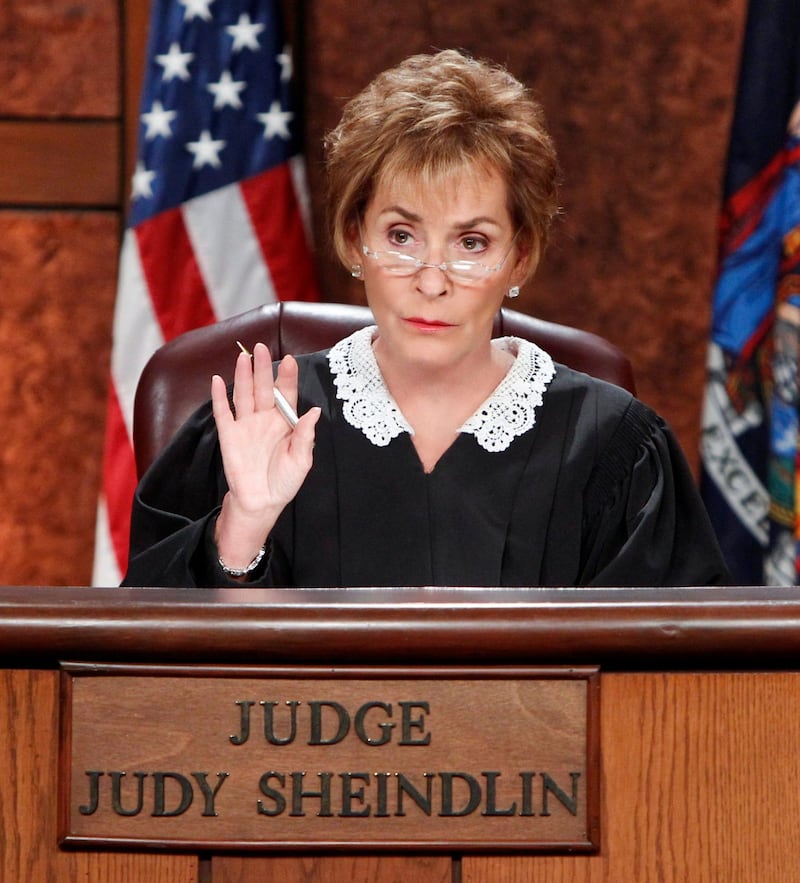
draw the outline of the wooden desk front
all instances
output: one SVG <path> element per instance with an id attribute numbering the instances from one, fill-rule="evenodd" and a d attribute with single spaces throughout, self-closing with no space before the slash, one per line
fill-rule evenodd
<path id="1" fill-rule="evenodd" d="M 271 883 L 599 883 L 728 883 L 789 883 L 800 878 L 796 847 L 800 822 L 800 679 L 796 662 L 800 648 L 800 589 L 555 590 L 385 589 L 368 590 L 208 591 L 32 588 L 0 588 L 0 879 L 21 883 L 80 880 L 101 883 Z M 602 838 L 598 855 L 231 855 L 59 850 L 57 840 L 59 662 L 64 661 L 206 664 L 445 665 L 601 665 Z"/>

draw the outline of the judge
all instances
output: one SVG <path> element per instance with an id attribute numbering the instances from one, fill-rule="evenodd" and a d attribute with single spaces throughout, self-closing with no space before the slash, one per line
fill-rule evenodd
<path id="1" fill-rule="evenodd" d="M 522 84 L 499 66 L 446 51 L 411 58 L 382 74 L 351 102 L 325 144 L 333 241 L 342 263 L 362 283 L 376 322 L 321 353 L 283 359 L 275 372 L 265 345 L 238 357 L 231 395 L 218 375 L 211 380 L 211 402 L 196 413 L 145 475 L 135 495 L 127 585 L 190 586 L 360 586 L 415 585 L 490 586 L 652 586 L 726 583 L 726 569 L 684 457 L 664 421 L 625 391 L 557 364 L 535 344 L 515 338 L 491 340 L 494 314 L 534 274 L 557 209 L 557 160 L 539 107 Z M 276 406 L 276 389 L 301 416 L 293 426 Z"/>

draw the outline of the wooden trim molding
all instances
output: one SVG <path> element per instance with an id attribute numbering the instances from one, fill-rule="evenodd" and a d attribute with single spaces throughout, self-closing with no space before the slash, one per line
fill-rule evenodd
<path id="1" fill-rule="evenodd" d="M 701 668 L 755 670 L 784 668 L 800 652 L 800 588 L 594 589 L 480 589 L 456 588 L 306 589 L 121 589 L 0 587 L 0 660 L 45 667 L 61 661 L 82 660 L 135 662 L 158 659 L 164 662 L 277 664 L 288 663 L 414 665 L 429 664 L 592 664 L 605 670 Z"/>
<path id="2" fill-rule="evenodd" d="M 32 206 L 62 206 L 118 208 L 120 197 L 118 166 L 120 131 L 118 122 L 113 120 L 38 121 L 0 120 L 0 204 Z"/>

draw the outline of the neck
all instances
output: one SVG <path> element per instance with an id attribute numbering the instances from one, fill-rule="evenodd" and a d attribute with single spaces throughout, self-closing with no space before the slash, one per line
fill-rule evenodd
<path id="1" fill-rule="evenodd" d="M 406 418 L 418 433 L 421 427 L 416 424 L 424 417 L 424 422 L 430 426 L 429 417 L 437 414 L 436 423 L 460 426 L 494 390 L 512 365 L 514 358 L 510 353 L 493 346 L 487 341 L 485 349 L 468 355 L 457 362 L 442 366 L 428 363 L 398 364 L 382 350 L 377 339 L 375 347 L 375 355 L 386 386 Z"/>

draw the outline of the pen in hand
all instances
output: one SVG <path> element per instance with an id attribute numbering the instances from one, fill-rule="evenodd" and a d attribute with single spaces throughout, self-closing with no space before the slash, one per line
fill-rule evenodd
<path id="1" fill-rule="evenodd" d="M 297 425 L 299 419 L 294 410 L 284 396 L 277 387 L 273 387 L 273 394 L 276 407 L 281 414 L 292 428 Z M 238 339 L 236 342 L 241 351 L 252 359 L 252 355 Z"/>

